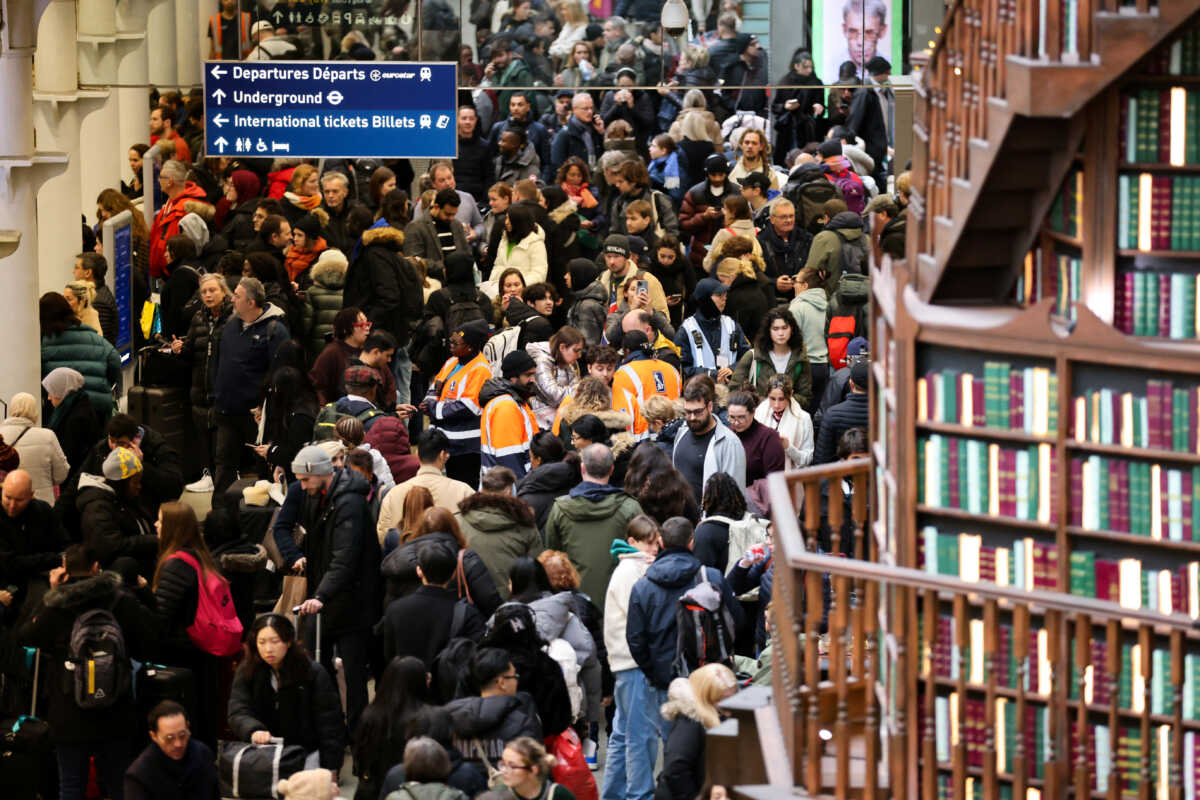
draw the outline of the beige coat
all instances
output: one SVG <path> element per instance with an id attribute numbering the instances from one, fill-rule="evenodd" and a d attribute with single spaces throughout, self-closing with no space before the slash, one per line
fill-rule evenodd
<path id="1" fill-rule="evenodd" d="M 422 465 L 414 477 L 397 485 L 386 494 L 382 502 L 377 527 L 377 534 L 381 546 L 388 530 L 392 528 L 397 528 L 402 524 L 404 504 L 409 489 L 418 486 L 429 489 L 436 507 L 437 506 L 458 514 L 460 502 L 475 493 L 475 489 L 464 483 L 448 477 L 435 466 Z"/>
<path id="2" fill-rule="evenodd" d="M 735 220 L 732 225 L 725 226 L 718 230 L 703 261 L 704 268 L 710 271 L 716 259 L 716 255 L 720 252 L 722 242 L 735 236 L 742 236 L 748 238 L 752 244 L 752 252 L 761 259 L 762 255 L 761 245 L 758 241 L 755 227 L 752 220 Z"/>
<path id="3" fill-rule="evenodd" d="M 30 420 L 22 417 L 8 417 L 0 426 L 0 435 L 10 445 L 20 436 L 15 448 L 20 456 L 20 468 L 31 474 L 35 497 L 52 505 L 56 503 L 53 488 L 65 480 L 69 471 L 69 465 L 55 433 L 49 429 L 35 426 Z"/>

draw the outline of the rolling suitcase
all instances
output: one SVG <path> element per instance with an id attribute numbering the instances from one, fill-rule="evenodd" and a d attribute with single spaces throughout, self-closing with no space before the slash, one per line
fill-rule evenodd
<path id="1" fill-rule="evenodd" d="M 0 786 L 4 787 L 5 795 L 13 797 L 34 797 L 47 786 L 47 781 L 55 771 L 50 726 L 46 722 L 36 717 L 37 703 L 37 688 L 40 669 L 40 651 L 25 649 L 31 655 L 33 679 L 30 714 L 0 720 Z"/>

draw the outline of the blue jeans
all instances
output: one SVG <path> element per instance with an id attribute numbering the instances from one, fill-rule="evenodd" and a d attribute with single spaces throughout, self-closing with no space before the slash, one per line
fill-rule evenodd
<path id="1" fill-rule="evenodd" d="M 107 796 L 115 800 L 123 800 L 124 774 L 135 758 L 133 746 L 127 739 L 107 739 L 98 742 L 68 744 L 58 743 L 56 747 L 60 786 L 60 800 L 84 800 L 89 772 L 89 757 L 95 756 L 98 776 L 106 785 Z"/>
<path id="2" fill-rule="evenodd" d="M 398 347 L 394 352 L 391 368 L 395 377 L 397 393 L 396 404 L 410 404 L 412 400 L 411 394 L 412 362 L 406 347 Z"/>
<path id="3" fill-rule="evenodd" d="M 652 800 L 655 788 L 654 771 L 660 740 L 666 741 L 667 728 L 659 712 L 661 705 L 667 701 L 667 692 L 653 687 L 639 668 L 614 672 L 615 683 L 614 698 L 616 709 L 607 748 L 602 800 Z"/>

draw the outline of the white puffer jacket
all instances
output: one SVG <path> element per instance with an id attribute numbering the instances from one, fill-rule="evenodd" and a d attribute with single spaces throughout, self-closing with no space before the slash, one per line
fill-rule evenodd
<path id="1" fill-rule="evenodd" d="M 36 426 L 28 419 L 21 417 L 8 417 L 0 426 L 0 435 L 9 446 L 16 442 L 15 446 L 20 456 L 20 468 L 31 474 L 35 497 L 52 505 L 56 502 L 53 487 L 60 484 L 68 477 L 69 465 L 55 433 L 49 429 Z"/>

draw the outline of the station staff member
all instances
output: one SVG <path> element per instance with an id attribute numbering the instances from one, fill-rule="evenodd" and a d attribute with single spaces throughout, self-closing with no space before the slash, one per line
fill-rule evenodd
<path id="1" fill-rule="evenodd" d="M 523 350 L 514 350 L 502 359 L 501 372 L 505 384 L 502 389 L 496 387 L 497 381 L 492 381 L 484 391 L 483 398 L 486 402 L 483 409 L 481 432 L 481 466 L 484 473 L 495 466 L 505 466 L 512 470 L 519 479 L 531 470 L 530 449 L 532 438 L 540 430 L 528 401 L 536 390 L 535 380 L 536 368 L 534 360 Z"/>
<path id="2" fill-rule="evenodd" d="M 613 409 L 630 415 L 633 421 L 631 431 L 637 441 L 646 438 L 649 434 L 648 424 L 641 412 L 644 402 L 652 395 L 662 395 L 674 401 L 681 396 L 682 382 L 678 371 L 669 363 L 657 357 L 644 332 L 636 330 L 625 334 L 624 342 L 629 351 L 626 362 L 615 372 L 612 389 Z"/>
<path id="3" fill-rule="evenodd" d="M 481 351 L 488 338 L 489 330 L 486 322 L 479 320 L 466 323 L 449 335 L 450 357 L 436 376 L 428 394 L 421 405 L 421 410 L 428 414 L 434 426 L 443 431 L 450 442 L 450 457 L 445 467 L 446 475 L 475 487 L 479 485 L 480 463 L 480 428 L 481 420 L 480 391 L 492 375 L 489 365 Z"/>

